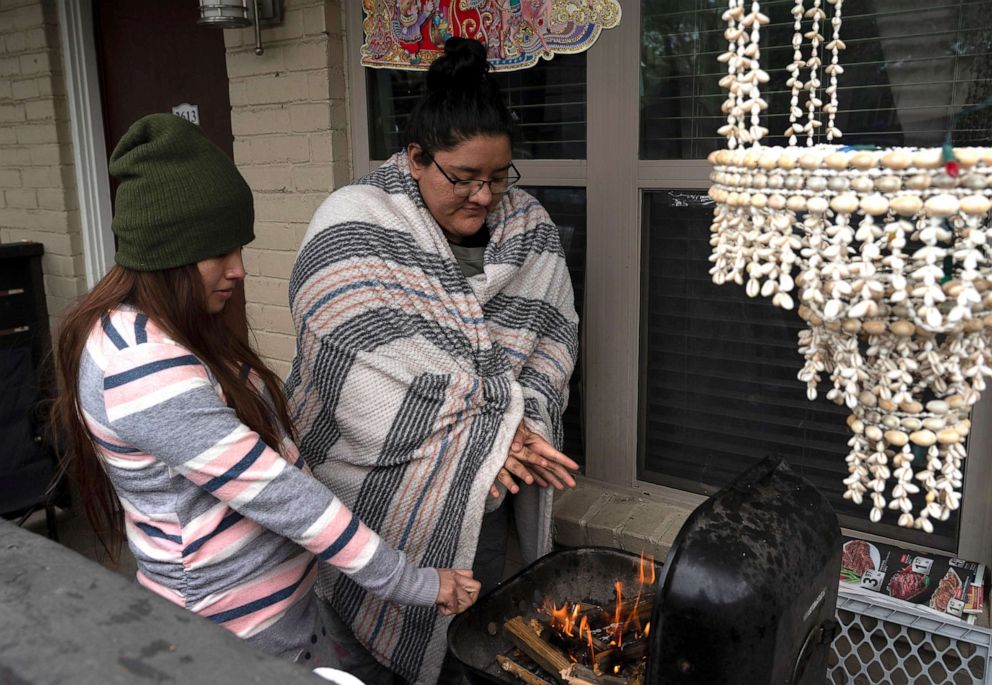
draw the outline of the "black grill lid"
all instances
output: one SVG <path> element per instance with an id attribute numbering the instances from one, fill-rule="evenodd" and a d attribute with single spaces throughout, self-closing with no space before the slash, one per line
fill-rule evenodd
<path id="1" fill-rule="evenodd" d="M 827 653 L 836 627 L 834 619 L 841 554 L 841 534 L 836 516 L 826 499 L 806 480 L 790 470 L 781 459 L 767 458 L 695 509 L 677 537 L 666 560 L 659 583 L 651 629 L 651 647 L 646 683 L 742 684 L 824 683 Z"/>

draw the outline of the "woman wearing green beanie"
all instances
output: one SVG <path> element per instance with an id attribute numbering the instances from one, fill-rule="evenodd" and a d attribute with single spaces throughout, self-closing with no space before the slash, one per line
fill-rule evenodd
<path id="1" fill-rule="evenodd" d="M 135 122 L 111 154 L 110 173 L 120 179 L 112 228 L 117 240 L 116 266 L 65 315 L 58 337 L 59 396 L 56 415 L 67 438 L 70 468 L 78 485 L 86 513 L 108 551 L 118 550 L 124 536 L 138 563 L 137 581 L 153 592 L 224 627 L 267 652 L 295 659 L 311 667 L 338 665 L 335 649 L 321 624 L 312 587 L 320 562 L 330 564 L 386 602 L 435 607 L 444 615 L 464 610 L 474 601 L 479 586 L 468 571 L 418 568 L 366 527 L 327 488 L 312 478 L 296 447 L 281 383 L 246 342 L 237 336 L 229 300 L 245 275 L 240 248 L 254 238 L 252 193 L 232 162 L 193 125 L 171 114 L 155 114 Z"/>

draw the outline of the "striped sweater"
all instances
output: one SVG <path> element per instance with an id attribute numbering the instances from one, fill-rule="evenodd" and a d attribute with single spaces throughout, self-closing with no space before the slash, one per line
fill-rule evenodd
<path id="1" fill-rule="evenodd" d="M 123 507 L 127 540 L 138 564 L 137 581 L 151 591 L 216 623 L 272 653 L 289 656 L 300 654 L 313 629 L 317 610 L 312 589 L 319 561 L 327 562 L 383 600 L 428 607 L 434 604 L 440 584 L 435 570 L 415 568 L 402 553 L 387 546 L 326 488 L 311 476 L 295 445 L 285 434 L 280 445 L 268 446 L 227 407 L 219 386 L 203 363 L 135 309 L 123 306 L 103 317 L 89 335 L 80 367 L 80 404 L 99 453 Z M 244 373 L 246 381 L 261 384 L 257 377 Z"/>

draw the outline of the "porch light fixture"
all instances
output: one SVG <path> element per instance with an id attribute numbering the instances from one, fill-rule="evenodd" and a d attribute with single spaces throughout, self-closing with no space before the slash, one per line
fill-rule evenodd
<path id="1" fill-rule="evenodd" d="M 264 51 L 261 42 L 260 28 L 263 24 L 267 26 L 276 25 L 282 23 L 282 0 L 222 0 L 199 0 L 200 15 L 197 24 L 225 29 L 242 28 L 255 24 L 255 55 L 262 55 Z"/>
<path id="2" fill-rule="evenodd" d="M 786 67 L 790 92 L 788 146 L 763 146 L 762 112 L 769 106 L 762 94 L 771 77 L 759 62 L 761 30 L 770 22 L 757 1 L 731 0 L 725 13 L 727 49 L 718 59 L 728 71 L 719 84 L 729 92 L 722 109 L 728 121 L 718 132 L 727 138 L 727 148 L 709 155 L 714 168 L 710 193 L 716 205 L 712 227 L 711 277 L 716 284 L 733 282 L 787 310 L 796 309 L 806 325 L 797 342 L 806 363 L 798 375 L 811 401 L 817 397 L 820 381 L 829 379 L 827 398 L 850 410 L 845 500 L 871 503 L 870 520 L 878 523 L 888 509 L 902 526 L 933 533 L 933 521 L 946 521 L 960 505 L 970 412 L 992 373 L 992 148 L 951 147 L 951 133 L 959 116 L 992 105 L 992 99 L 952 117 L 942 148 L 839 146 L 842 133 L 837 126 L 839 62 L 842 0 L 794 0 L 793 60 Z"/>

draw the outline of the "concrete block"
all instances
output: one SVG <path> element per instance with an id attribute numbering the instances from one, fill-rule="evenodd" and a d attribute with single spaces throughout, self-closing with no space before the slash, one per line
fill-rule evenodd
<path id="1" fill-rule="evenodd" d="M 24 122 L 26 118 L 25 109 L 23 103 L 7 104 L 0 105 L 0 123 L 7 124 Z"/>
<path id="2" fill-rule="evenodd" d="M 55 100 L 48 98 L 30 101 L 25 103 L 25 113 L 28 120 L 54 120 L 57 116 L 56 104 Z"/>
<path id="3" fill-rule="evenodd" d="M 261 330 L 290 335 L 294 335 L 294 327 L 288 306 L 274 306 L 249 303 L 247 307 L 248 318 L 252 329 L 257 331 Z"/>
<path id="4" fill-rule="evenodd" d="M 588 544 L 586 528 L 589 522 L 610 499 L 609 495 L 601 490 L 580 485 L 577 489 L 565 492 L 555 497 L 554 505 L 555 543 L 570 546 L 583 546 Z"/>
<path id="5" fill-rule="evenodd" d="M 288 306 L 289 301 L 288 294 L 289 280 L 285 279 L 262 277 L 248 278 L 245 284 L 246 298 L 248 302 Z"/>
<path id="6" fill-rule="evenodd" d="M 292 365 L 290 361 L 283 361 L 281 360 L 268 358 L 263 356 L 262 358 L 265 363 L 276 375 L 279 379 L 285 379 L 289 377 Z"/>
<path id="7" fill-rule="evenodd" d="M 61 187 L 60 170 L 58 167 L 27 167 L 20 170 L 19 174 L 21 179 L 20 184 L 6 183 L 0 180 L 0 186 L 9 187 L 15 187 L 18 185 L 22 185 L 27 188 L 54 188 Z M 0 179 L 2 179 L 2 172 L 0 172 Z"/>
<path id="8" fill-rule="evenodd" d="M 24 182 L 22 178 L 22 170 L 5 168 L 0 167 L 0 188 L 9 189 L 13 189 L 20 188 Z"/>
<path id="9" fill-rule="evenodd" d="M 253 191 L 258 192 L 285 192 L 292 186 L 291 175 L 296 166 L 289 164 L 275 164 L 271 165 L 244 165 L 239 169 Z"/>
<path id="10" fill-rule="evenodd" d="M 278 47 L 266 46 L 263 55 L 255 55 L 253 44 L 243 46 L 239 51 L 228 51 L 226 58 L 228 78 L 240 78 L 264 74 L 272 74 L 286 70 L 285 50 Z"/>
<path id="11" fill-rule="evenodd" d="M 326 102 L 319 103 L 302 103 L 289 105 L 289 113 L 293 132 L 315 132 L 329 130 L 332 126 L 332 107 Z"/>
<path id="12" fill-rule="evenodd" d="M 6 34 L 3 38 L 2 43 L 5 54 L 14 54 L 26 51 L 28 47 L 26 31 L 17 31 L 15 32 Z"/>
<path id="13" fill-rule="evenodd" d="M 27 166 L 32 164 L 32 148 L 20 146 L 15 147 L 8 143 L 2 151 L 4 164 L 9 167 L 20 167 Z M 13 134 L 15 138 L 14 143 L 16 143 L 16 130 L 12 127 L 6 127 L 0 126 L 0 137 L 6 140 L 5 132 Z"/>
<path id="14" fill-rule="evenodd" d="M 37 192 L 33 189 L 5 189 L 6 206 L 11 208 L 20 209 L 38 209 L 38 201 Z"/>
<path id="15" fill-rule="evenodd" d="M 4 12 L 4 24 L 14 30 L 15 32 L 29 30 L 43 24 L 45 20 L 43 4 L 40 2 L 36 2 L 12 9 Z"/>
<path id="16" fill-rule="evenodd" d="M 290 112 L 282 105 L 255 108 L 238 108 L 232 110 L 232 131 L 235 136 L 243 136 L 276 133 L 284 133 L 291 130 Z"/>
<path id="17" fill-rule="evenodd" d="M 308 89 L 309 99 L 315 101 L 324 101 L 328 100 L 330 96 L 329 89 L 329 72 L 326 70 L 319 70 L 308 73 L 307 77 L 308 81 Z"/>
<path id="18" fill-rule="evenodd" d="M 225 47 L 228 51 L 234 49 L 241 47 L 243 43 L 242 36 L 242 31 L 239 29 L 225 29 L 223 32 Z"/>
<path id="19" fill-rule="evenodd" d="M 333 137 L 330 131 L 323 133 L 309 134 L 309 161 L 316 163 L 327 163 L 334 160 Z"/>
<path id="20" fill-rule="evenodd" d="M 670 506 L 657 502 L 641 502 L 633 507 L 620 535 L 621 548 L 634 553 L 645 553 L 663 559 L 671 545 L 672 539 L 687 517 L 688 512 L 681 508 Z"/>
<path id="21" fill-rule="evenodd" d="M 9 146 L 16 145 L 16 132 L 13 126 L 8 126 L 0 125 L 0 146 Z M 7 156 L 8 149 L 3 149 L 0 154 L 3 154 L 4 164 L 12 164 Z"/>
<path id="22" fill-rule="evenodd" d="M 266 331 L 255 331 L 254 334 L 257 348 L 260 354 L 268 358 L 285 362 L 291 362 L 295 354 L 295 336 L 285 334 Z"/>
<path id="23" fill-rule="evenodd" d="M 19 72 L 20 67 L 19 58 L 15 56 L 13 57 L 8 57 L 0 60 L 0 77 L 7 77 L 19 75 L 20 71 Z"/>
<path id="24" fill-rule="evenodd" d="M 46 25 L 29 29 L 23 33 L 27 49 L 32 50 L 39 50 L 60 45 L 60 39 L 57 26 L 46 24 Z"/>
<path id="25" fill-rule="evenodd" d="M 303 35 L 308 36 L 318 36 L 330 32 L 327 23 L 328 16 L 332 13 L 330 9 L 326 9 L 322 7 L 308 7 L 303 10 Z"/>
<path id="26" fill-rule="evenodd" d="M 13 98 L 12 81 L 5 79 L 0 81 L 0 100 L 9 100 Z"/>
<path id="27" fill-rule="evenodd" d="M 18 143 L 22 145 L 34 145 L 54 143 L 59 143 L 58 129 L 53 120 L 52 122 L 23 124 L 17 126 L 17 135 Z"/>
<path id="28" fill-rule="evenodd" d="M 53 69 L 51 57 L 48 52 L 43 51 L 25 55 L 19 57 L 20 72 L 25 75 L 29 75 L 51 73 Z"/>
<path id="29" fill-rule="evenodd" d="M 30 163 L 36 165 L 58 165 L 72 162 L 72 152 L 71 145 L 63 145 L 51 143 L 49 144 L 35 144 L 27 148 L 29 152 Z"/>
<path id="30" fill-rule="evenodd" d="M 310 158 L 310 151 L 307 139 L 302 136 L 292 135 L 265 135 L 238 139 L 234 142 L 236 146 L 244 146 L 245 156 L 236 156 L 239 163 L 266 164 L 285 162 L 307 162 Z"/>
<path id="31" fill-rule="evenodd" d="M 309 91 L 306 73 L 298 72 L 291 72 L 250 78 L 244 81 L 245 87 L 243 98 L 243 105 L 283 103 L 307 100 Z"/>
<path id="32" fill-rule="evenodd" d="M 326 164 L 305 165 L 293 166 L 291 177 L 292 189 L 299 191 L 312 191 L 330 193 L 335 187 L 335 179 L 331 165 Z"/>
<path id="33" fill-rule="evenodd" d="M 304 34 L 304 9 L 293 9 L 285 8 L 282 23 L 276 26 L 266 27 L 262 27 L 261 36 L 264 45 L 281 41 L 293 41 L 301 38 Z"/>
<path id="34" fill-rule="evenodd" d="M 44 277 L 45 291 L 55 297 L 72 299 L 77 297 L 85 291 L 84 283 L 78 278 L 46 274 Z"/>
<path id="35" fill-rule="evenodd" d="M 587 524 L 587 536 L 589 544 L 609 547 L 620 548 L 622 532 L 632 514 L 634 506 L 641 501 L 637 498 L 614 495 L 610 499 Z"/>
<path id="36" fill-rule="evenodd" d="M 316 208 L 327 194 L 306 193 L 288 194 L 262 194 L 256 195 L 255 202 L 256 220 L 289 223 L 309 223 Z"/>
<path id="37" fill-rule="evenodd" d="M 78 198 L 74 191 L 67 192 L 62 189 L 39 189 L 37 192 L 37 203 L 40 208 L 45 209 L 62 211 L 78 209 Z"/>
<path id="38" fill-rule="evenodd" d="M 8 87 L 10 92 L 10 97 L 16 100 L 25 100 L 40 97 L 39 84 L 40 79 L 32 78 L 16 80 L 8 83 Z"/>
<path id="39" fill-rule="evenodd" d="M 250 249 L 261 251 L 267 250 L 286 251 L 296 251 L 300 242 L 295 239 L 294 231 L 289 227 L 293 224 L 288 225 L 280 222 L 264 222 L 258 221 L 255 225 L 255 239 L 250 245 Z M 286 304 L 284 300 L 277 304 Z"/>
<path id="40" fill-rule="evenodd" d="M 329 68 L 329 42 L 326 38 L 322 37 L 315 40 L 311 39 L 305 42 L 298 42 L 284 48 L 286 52 L 285 57 L 286 68 L 293 71 L 305 71 Z"/>
<path id="41" fill-rule="evenodd" d="M 296 252 L 261 251 L 258 257 L 258 274 L 262 276 L 278 278 L 289 278 L 296 255 Z"/>

